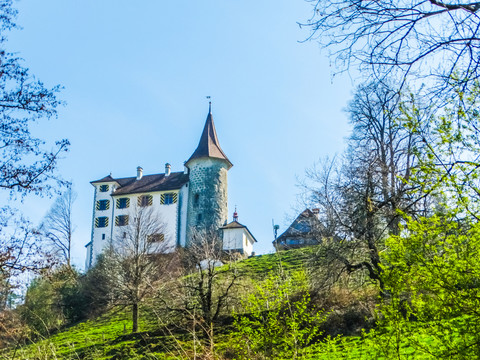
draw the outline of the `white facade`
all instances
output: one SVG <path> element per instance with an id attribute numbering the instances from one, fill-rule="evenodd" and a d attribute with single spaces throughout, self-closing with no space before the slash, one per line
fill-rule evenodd
<path id="1" fill-rule="evenodd" d="M 104 181 L 91 184 L 95 187 L 94 194 L 94 201 L 91 242 L 87 244 L 86 270 L 92 266 L 98 257 L 111 241 L 119 240 L 124 236 L 127 224 L 123 224 L 120 220 L 131 222 L 139 206 L 139 197 L 150 197 L 151 203 L 148 207 L 158 220 L 158 224 L 161 228 L 162 244 L 162 252 L 170 252 L 175 250 L 177 246 L 184 246 L 186 233 L 186 206 L 188 198 L 187 184 L 183 185 L 181 189 L 128 194 L 113 194 L 120 185 L 115 181 Z M 169 203 L 165 203 L 165 195 L 174 199 Z M 107 187 L 108 191 L 101 191 Z M 162 194 L 164 199 L 162 204 Z"/>
<path id="2" fill-rule="evenodd" d="M 250 232 L 246 226 L 242 225 L 235 221 L 223 227 L 222 226 L 223 236 L 223 250 L 231 252 L 238 252 L 242 254 L 247 257 L 252 255 L 253 251 L 253 246 L 256 240 Z"/>
<path id="3" fill-rule="evenodd" d="M 170 164 L 165 164 L 165 173 L 144 176 L 142 167 L 137 167 L 137 177 L 114 178 L 110 175 L 91 183 L 95 188 L 94 193 L 91 240 L 87 245 L 86 269 L 90 268 L 108 245 L 127 238 L 128 224 L 132 224 L 138 207 L 149 208 L 161 225 L 161 229 L 154 234 L 147 233 L 144 237 L 151 238 L 161 252 L 169 252 L 180 246 L 188 246 L 187 238 L 191 236 L 192 229 L 211 228 L 224 230 L 224 249 L 228 251 L 236 251 L 248 256 L 252 254 L 253 244 L 256 241 L 246 227 L 235 221 L 226 226 L 222 226 L 228 217 L 227 188 L 227 172 L 233 166 L 220 147 L 213 121 L 210 105 L 209 112 L 198 146 L 185 165 L 184 172 L 171 172 Z"/>

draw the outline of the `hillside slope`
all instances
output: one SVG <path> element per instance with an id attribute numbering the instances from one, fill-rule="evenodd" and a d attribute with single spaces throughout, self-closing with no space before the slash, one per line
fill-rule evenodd
<path id="1" fill-rule="evenodd" d="M 173 330 L 163 324 L 158 314 L 155 313 L 154 306 L 145 304 L 142 313 L 140 325 L 140 332 L 136 334 L 129 334 L 132 325 L 128 309 L 117 309 L 98 318 L 83 322 L 26 346 L 0 354 L 0 359 L 103 359 L 168 359 L 191 358 L 195 351 L 191 334 L 178 328 Z M 286 251 L 279 253 L 256 256 L 238 262 L 238 268 L 244 276 L 257 282 L 263 279 L 271 272 L 280 269 L 285 272 L 302 268 L 306 263 L 313 250 L 309 248 Z M 218 337 L 217 343 L 220 349 L 228 347 L 229 324 L 233 321 L 225 318 L 225 325 Z"/>

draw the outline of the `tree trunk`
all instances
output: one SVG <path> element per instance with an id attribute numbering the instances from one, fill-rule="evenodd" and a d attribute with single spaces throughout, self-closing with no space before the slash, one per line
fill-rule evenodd
<path id="1" fill-rule="evenodd" d="M 132 333 L 134 333 L 138 332 L 138 303 L 134 303 L 132 306 Z"/>

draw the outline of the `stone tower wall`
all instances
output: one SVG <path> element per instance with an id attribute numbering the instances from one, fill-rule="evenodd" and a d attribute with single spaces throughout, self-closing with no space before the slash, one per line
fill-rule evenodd
<path id="1" fill-rule="evenodd" d="M 227 176 L 228 168 L 226 162 L 222 160 L 213 158 L 202 158 L 193 160 L 188 164 L 190 169 L 189 178 L 189 188 L 187 218 L 187 245 L 191 238 L 193 229 L 200 231 L 208 231 L 212 229 L 216 230 L 220 227 L 224 225 L 228 217 L 228 197 Z"/>

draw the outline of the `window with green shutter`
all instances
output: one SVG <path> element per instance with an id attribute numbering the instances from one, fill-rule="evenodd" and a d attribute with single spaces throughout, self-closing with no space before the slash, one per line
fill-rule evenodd
<path id="1" fill-rule="evenodd" d="M 108 200 L 98 200 L 96 203 L 96 210 L 102 211 L 103 210 L 107 210 L 109 209 L 110 201 Z"/>
<path id="2" fill-rule="evenodd" d="M 100 228 L 109 226 L 108 225 L 108 217 L 97 217 L 95 220 L 95 227 Z"/>
<path id="3" fill-rule="evenodd" d="M 129 216 L 127 215 L 118 215 L 120 216 L 116 216 L 115 221 L 115 225 L 118 226 L 124 226 L 128 225 Z"/>
<path id="4" fill-rule="evenodd" d="M 99 190 L 101 192 L 107 192 L 109 189 L 109 185 L 107 184 L 105 185 L 100 185 Z"/>
<path id="5" fill-rule="evenodd" d="M 116 201 L 116 207 L 117 209 L 121 209 L 128 208 L 130 204 L 130 199 L 128 198 L 118 198 Z"/>
<path id="6" fill-rule="evenodd" d="M 163 242 L 165 238 L 164 234 L 160 233 L 155 234 L 149 235 L 147 237 L 147 241 L 150 243 L 158 243 Z"/>
<path id="7" fill-rule="evenodd" d="M 161 204 L 163 204 L 165 205 L 177 203 L 177 193 L 163 193 L 165 194 L 161 194 Z"/>
<path id="8" fill-rule="evenodd" d="M 152 195 L 143 195 L 138 197 L 138 206 L 144 207 L 149 206 L 151 206 L 153 203 L 153 199 Z"/>

